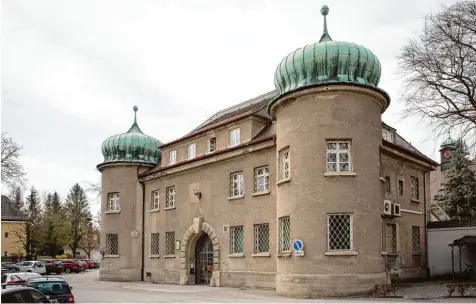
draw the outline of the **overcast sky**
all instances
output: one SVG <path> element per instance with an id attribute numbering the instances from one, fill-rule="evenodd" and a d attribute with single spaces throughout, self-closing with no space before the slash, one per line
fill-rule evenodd
<path id="1" fill-rule="evenodd" d="M 378 56 L 383 68 L 380 86 L 390 94 L 393 102 L 382 118 L 421 151 L 436 160 L 438 143 L 429 131 L 415 120 L 401 120 L 401 83 L 395 73 L 396 57 L 408 38 L 416 36 L 422 28 L 424 14 L 438 10 L 441 4 L 452 4 L 451 0 L 335 0 L 326 2 L 313 0 L 238 0 L 232 1 L 182 0 L 156 1 L 138 0 L 60 0 L 56 1 L 34 0 L 2 0 L 2 38 L 1 128 L 23 147 L 22 164 L 28 172 L 29 185 L 34 185 L 40 192 L 56 190 L 64 198 L 74 183 L 86 181 L 98 182 L 100 178 L 95 166 L 103 160 L 100 147 L 104 138 L 127 131 L 133 120 L 132 105 L 139 105 L 138 122 L 143 132 L 165 142 L 184 135 L 217 111 L 274 89 L 273 75 L 276 67 L 284 56 L 299 47 L 318 41 L 322 32 L 321 5 L 329 5 L 328 28 L 333 40 L 351 41 L 366 46 Z M 99 207 L 92 195 L 93 211 Z"/>

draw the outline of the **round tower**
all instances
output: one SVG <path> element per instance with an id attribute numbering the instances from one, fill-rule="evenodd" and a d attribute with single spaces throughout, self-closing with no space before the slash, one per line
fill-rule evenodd
<path id="1" fill-rule="evenodd" d="M 141 280 L 142 242 L 142 209 L 143 199 L 141 186 L 137 177 L 142 172 L 160 163 L 160 153 L 157 147 L 162 144 L 156 139 L 146 135 L 142 132 L 137 123 L 137 115 L 138 107 L 134 105 L 134 122 L 127 132 L 109 137 L 102 143 L 102 153 L 105 160 L 97 166 L 102 175 L 101 196 L 101 235 L 100 239 L 103 256 L 100 272 L 100 279 L 120 281 L 130 281 Z"/>
<path id="2" fill-rule="evenodd" d="M 448 171 L 451 167 L 451 162 L 452 154 L 455 150 L 456 149 L 457 141 L 451 137 L 450 132 L 448 132 L 448 137 L 441 143 L 439 153 L 440 151 L 440 158 L 441 162 L 440 169 L 443 172 Z"/>
<path id="3" fill-rule="evenodd" d="M 381 67 L 379 60 L 369 49 L 351 42 L 333 41 L 327 29 L 328 6 L 322 6 L 321 13 L 324 17 L 324 30 L 319 42 L 302 47 L 292 52 L 282 60 L 275 71 L 275 84 L 277 95 L 269 104 L 268 111 L 276 123 L 277 135 L 278 182 L 277 187 L 278 249 L 276 286 L 277 294 L 300 297 L 339 296 L 366 293 L 374 290 L 376 284 L 386 283 L 384 260 L 381 254 L 381 215 L 383 211 L 383 198 L 380 189 L 380 147 L 382 140 L 382 124 L 381 115 L 389 105 L 390 99 L 387 93 L 377 87 L 380 79 Z M 303 240 L 304 252 L 296 252 L 292 242 L 297 239 Z"/>

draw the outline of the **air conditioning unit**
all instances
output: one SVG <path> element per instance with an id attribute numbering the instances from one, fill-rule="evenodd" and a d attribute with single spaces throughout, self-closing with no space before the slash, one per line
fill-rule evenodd
<path id="1" fill-rule="evenodd" d="M 392 215 L 392 204 L 390 200 L 384 200 L 384 210 L 383 214 L 386 215 Z"/>
<path id="2" fill-rule="evenodd" d="M 392 204 L 391 212 L 392 210 L 392 215 L 397 216 L 401 216 L 401 211 L 400 204 L 397 204 L 396 203 Z"/>

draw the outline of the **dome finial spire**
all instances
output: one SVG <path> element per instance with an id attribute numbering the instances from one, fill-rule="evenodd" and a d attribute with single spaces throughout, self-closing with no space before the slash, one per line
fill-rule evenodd
<path id="1" fill-rule="evenodd" d="M 328 32 L 327 25 L 327 21 L 326 16 L 327 16 L 329 12 L 329 8 L 327 5 L 323 5 L 320 11 L 321 13 L 324 17 L 324 24 L 323 33 L 319 41 L 319 43 L 323 42 L 332 41 L 332 39 L 329 34 Z"/>
<path id="2" fill-rule="evenodd" d="M 133 106 L 134 116 L 134 124 L 137 124 L 137 113 L 138 109 L 139 109 L 137 105 L 135 105 Z"/>

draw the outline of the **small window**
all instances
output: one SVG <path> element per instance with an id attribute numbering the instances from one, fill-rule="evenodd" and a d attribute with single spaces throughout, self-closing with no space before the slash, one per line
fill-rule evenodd
<path id="1" fill-rule="evenodd" d="M 327 172 L 351 172 L 352 168 L 351 157 L 351 141 L 327 141 L 326 146 L 326 150 Z"/>
<path id="2" fill-rule="evenodd" d="M 230 237 L 231 243 L 230 242 L 231 247 L 230 252 L 233 253 L 243 253 L 243 226 L 236 226 L 230 228 L 231 238 Z"/>
<path id="3" fill-rule="evenodd" d="M 159 255 L 159 233 L 151 233 L 151 249 L 150 254 L 153 255 Z"/>
<path id="4" fill-rule="evenodd" d="M 382 138 L 385 140 L 393 143 L 394 141 L 394 134 L 391 132 L 387 130 L 383 129 L 382 132 Z"/>
<path id="5" fill-rule="evenodd" d="M 419 181 L 417 177 L 411 176 L 411 198 L 417 200 L 419 199 Z"/>
<path id="6" fill-rule="evenodd" d="M 421 251 L 420 242 L 421 235 L 420 234 L 420 227 L 418 226 L 412 226 L 412 252 L 414 253 L 418 253 Z"/>
<path id="7" fill-rule="evenodd" d="M 386 247 L 386 251 L 392 253 L 396 253 L 397 251 L 397 239 L 396 224 L 392 223 L 387 223 L 386 226 L 385 236 L 386 242 L 385 241 Z"/>
<path id="8" fill-rule="evenodd" d="M 264 167 L 255 168 L 254 171 L 255 172 L 254 191 L 256 193 L 260 193 L 269 192 L 269 166 L 262 166 Z"/>
<path id="9" fill-rule="evenodd" d="M 119 253 L 118 234 L 106 234 L 106 255 L 119 255 Z"/>
<path id="10" fill-rule="evenodd" d="M 120 197 L 119 193 L 109 193 L 108 196 L 108 211 L 119 211 L 120 209 Z"/>
<path id="11" fill-rule="evenodd" d="M 4 255 L 5 257 L 8 256 L 8 252 L 6 251 L 4 251 Z"/>
<path id="12" fill-rule="evenodd" d="M 216 149 L 216 137 L 212 137 L 214 138 L 209 138 L 208 143 L 208 153 L 214 152 Z"/>
<path id="13" fill-rule="evenodd" d="M 287 217 L 283 217 L 279 219 L 279 252 L 282 252 L 291 251 L 291 245 L 290 224 L 290 218 L 288 215 Z"/>
<path id="14" fill-rule="evenodd" d="M 194 143 L 188 145 L 188 158 L 189 160 L 195 158 L 196 154 L 196 144 Z"/>
<path id="15" fill-rule="evenodd" d="M 159 210 L 159 200 L 160 194 L 159 190 L 153 190 L 151 196 L 151 210 Z"/>
<path id="16" fill-rule="evenodd" d="M 167 195 L 166 200 L 166 204 L 165 208 L 167 209 L 171 208 L 175 208 L 175 187 L 169 187 L 166 189 Z"/>
<path id="17" fill-rule="evenodd" d="M 269 224 L 265 223 L 267 224 L 258 224 L 254 225 L 254 253 L 262 253 L 269 252 Z"/>
<path id="18" fill-rule="evenodd" d="M 404 185 L 403 180 L 399 180 L 398 183 L 398 190 L 399 196 L 403 196 L 404 190 Z"/>
<path id="19" fill-rule="evenodd" d="M 290 178 L 290 153 L 289 148 L 288 148 L 281 150 L 279 153 L 279 181 L 291 179 Z"/>
<path id="20" fill-rule="evenodd" d="M 240 172 L 231 173 L 230 176 L 230 197 L 234 197 L 243 196 L 244 194 L 244 183 L 243 172 L 242 171 Z"/>
<path id="21" fill-rule="evenodd" d="M 176 163 L 176 150 L 171 150 L 169 153 L 169 164 L 171 165 Z"/>
<path id="22" fill-rule="evenodd" d="M 328 214 L 327 218 L 328 222 L 328 251 L 344 251 L 353 249 L 353 245 L 352 214 Z"/>
<path id="23" fill-rule="evenodd" d="M 235 128 L 235 129 L 230 130 L 230 147 L 232 147 L 240 144 L 240 130 L 239 128 Z"/>
<path id="24" fill-rule="evenodd" d="M 7 232 L 4 233 L 5 238 L 8 238 L 9 237 L 9 233 Z"/>
<path id="25" fill-rule="evenodd" d="M 166 232 L 166 255 L 174 255 L 175 253 L 175 232 Z"/>
<path id="26" fill-rule="evenodd" d="M 385 183 L 386 191 L 387 193 L 391 193 L 391 181 L 389 176 L 385 176 Z"/>

